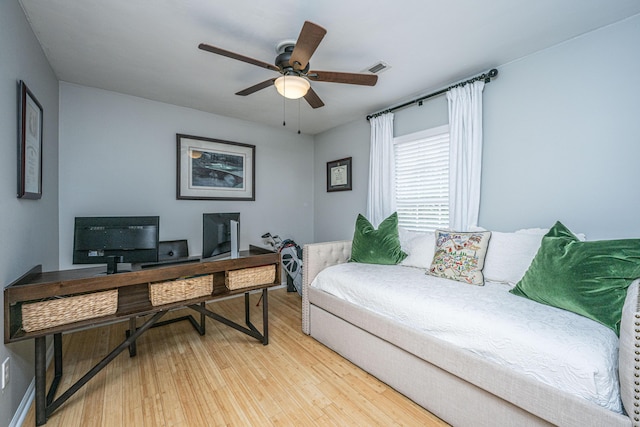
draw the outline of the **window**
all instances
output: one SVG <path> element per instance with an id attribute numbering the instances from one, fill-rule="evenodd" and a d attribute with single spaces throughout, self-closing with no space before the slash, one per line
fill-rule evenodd
<path id="1" fill-rule="evenodd" d="M 437 228 L 447 228 L 449 224 L 449 127 L 446 125 L 431 129 L 394 138 L 395 164 L 395 181 L 396 207 L 398 215 L 399 226 L 412 231 L 431 231 Z"/>

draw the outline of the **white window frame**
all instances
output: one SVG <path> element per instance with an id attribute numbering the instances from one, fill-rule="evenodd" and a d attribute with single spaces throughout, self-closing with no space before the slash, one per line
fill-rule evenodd
<path id="1" fill-rule="evenodd" d="M 410 158 L 395 158 L 396 179 L 395 186 L 396 209 L 398 213 L 399 227 L 412 231 L 432 231 L 438 228 L 448 228 L 449 224 L 449 125 L 444 125 L 394 138 L 394 157 L 398 155 L 398 148 L 403 145 L 407 148 L 413 145 L 413 149 L 417 149 L 416 144 L 438 144 L 439 160 L 436 164 L 427 159 L 420 159 L 407 165 L 406 161 Z M 416 174 L 412 179 L 415 185 L 410 188 L 401 188 L 402 185 L 411 185 L 406 180 L 410 172 L 404 169 L 400 162 L 404 162 L 408 169 L 416 169 Z M 444 144 L 446 144 L 446 165 L 443 164 Z M 429 169 L 430 164 L 433 168 Z"/>

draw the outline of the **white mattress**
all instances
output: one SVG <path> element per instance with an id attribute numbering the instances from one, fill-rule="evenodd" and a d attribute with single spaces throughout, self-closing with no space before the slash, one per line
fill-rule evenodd
<path id="1" fill-rule="evenodd" d="M 423 269 L 400 266 L 385 266 L 356 263 L 346 263 L 327 268 L 318 274 L 311 286 L 468 350 L 501 365 L 511 368 L 561 390 L 577 395 L 613 411 L 622 412 L 617 372 L 618 362 L 618 338 L 612 330 L 591 320 L 567 311 L 543 305 L 509 293 L 509 285 L 488 282 L 482 287 L 426 275 Z"/>

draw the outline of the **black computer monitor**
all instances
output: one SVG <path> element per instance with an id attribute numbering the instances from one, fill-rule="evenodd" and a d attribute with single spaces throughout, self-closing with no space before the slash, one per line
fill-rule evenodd
<path id="1" fill-rule="evenodd" d="M 158 261 L 159 231 L 159 216 L 123 216 L 121 217 L 75 217 L 73 260 L 73 264 L 107 264 L 107 274 L 117 273 L 117 263 L 145 263 Z"/>
<path id="2" fill-rule="evenodd" d="M 229 256 L 236 257 L 239 246 L 239 231 L 240 213 L 203 213 L 203 235 L 202 258 L 219 257 Z"/>

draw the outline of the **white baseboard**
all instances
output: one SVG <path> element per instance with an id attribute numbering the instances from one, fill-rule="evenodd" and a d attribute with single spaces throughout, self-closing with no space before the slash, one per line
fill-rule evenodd
<path id="1" fill-rule="evenodd" d="M 31 381 L 8 427 L 21 427 L 26 419 L 29 410 L 35 398 L 35 375 Z M 47 347 L 46 361 L 47 369 L 53 359 L 53 342 Z"/>

